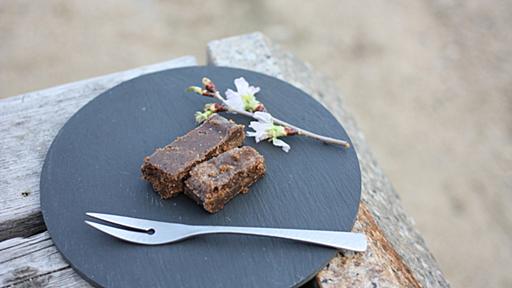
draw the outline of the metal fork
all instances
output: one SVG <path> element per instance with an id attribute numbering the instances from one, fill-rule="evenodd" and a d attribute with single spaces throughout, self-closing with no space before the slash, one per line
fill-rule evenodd
<path id="1" fill-rule="evenodd" d="M 133 243 L 148 245 L 156 245 L 170 243 L 182 240 L 190 237 L 207 234 L 240 234 L 281 238 L 305 242 L 341 249 L 356 251 L 365 251 L 367 247 L 367 241 L 365 235 L 361 233 L 330 231 L 293 229 L 259 228 L 249 227 L 217 226 L 189 225 L 156 221 L 115 215 L 87 212 L 88 216 L 132 229 L 132 230 L 123 229 L 85 220 L 85 223 L 97 229 L 114 237 Z"/>

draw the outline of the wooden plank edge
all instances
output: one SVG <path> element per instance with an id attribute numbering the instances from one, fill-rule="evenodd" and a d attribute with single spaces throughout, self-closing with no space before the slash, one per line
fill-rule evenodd
<path id="1" fill-rule="evenodd" d="M 74 89 L 77 87 L 83 86 L 110 78 L 116 78 L 122 75 L 129 75 L 133 78 L 138 76 L 173 68 L 197 65 L 196 57 L 188 55 L 171 59 L 166 61 L 142 66 L 127 70 L 107 74 L 68 83 L 63 84 L 39 90 L 27 92 L 22 94 L 10 96 L 6 98 L 0 99 L 0 105 L 4 103 L 15 102 L 27 100 L 27 98 L 36 97 L 40 97 L 40 95 L 44 95 L 59 94 L 65 92 L 70 89 Z M 176 63 L 184 63 L 184 65 L 176 66 Z"/>
<path id="2" fill-rule="evenodd" d="M 0 287 L 92 287 L 84 280 L 67 264 L 51 241 L 48 232 L 43 232 L 27 238 L 18 237 L 0 242 Z"/>
<path id="3" fill-rule="evenodd" d="M 115 85 L 138 76 L 167 69 L 197 65 L 196 59 L 192 56 L 184 56 L 160 63 L 140 67 L 133 69 L 62 85 L 0 100 L 0 123 L 3 123 L 4 129 L 9 129 L 9 125 L 15 125 L 14 135 L 5 135 L 0 142 L 5 150 L 12 145 L 12 149 L 30 150 L 35 148 L 33 143 L 27 146 L 25 141 L 35 141 L 40 149 L 37 153 L 20 153 L 2 154 L 0 161 L 7 167 L 0 167 L 0 189 L 4 194 L 3 201 L 0 201 L 0 241 L 14 237 L 26 237 L 45 230 L 40 208 L 39 197 L 39 179 L 40 171 L 47 149 L 54 136 L 48 136 L 48 129 L 52 129 L 52 135 L 56 135 L 58 130 L 65 122 L 67 117 L 60 117 L 65 113 L 71 115 L 91 99 Z M 71 105 L 71 108 L 61 112 L 58 117 L 43 114 L 35 116 L 35 112 L 45 108 L 42 103 L 49 105 Z M 19 124 L 14 118 L 31 119 L 40 124 L 49 125 L 38 129 L 30 127 L 31 121 L 23 121 Z M 23 168 L 23 174 L 18 174 L 12 179 L 12 169 Z M 27 135 L 22 142 L 16 137 L 20 134 Z M 42 117 L 56 119 L 50 126 L 51 119 L 43 122 Z M 37 159 L 24 159 L 19 157 L 32 157 Z M 54 101 L 48 101 L 49 97 L 55 98 Z M 12 165 L 26 165 L 18 167 Z M 37 121 L 32 117 L 38 117 Z M 31 192 L 22 192 L 27 190 Z M 29 105 L 31 109 L 27 109 Z"/>

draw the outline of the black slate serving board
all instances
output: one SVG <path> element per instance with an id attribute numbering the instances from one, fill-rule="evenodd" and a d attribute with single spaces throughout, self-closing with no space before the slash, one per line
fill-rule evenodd
<path id="1" fill-rule="evenodd" d="M 285 139 L 292 147 L 288 154 L 268 143 L 256 144 L 252 138 L 247 138 L 245 143 L 254 147 L 265 156 L 268 174 L 253 186 L 250 193 L 236 197 L 219 213 L 210 215 L 183 195 L 170 200 L 162 200 L 140 176 L 140 166 L 144 157 L 195 127 L 193 114 L 213 99 L 185 92 L 186 87 L 200 84 L 202 77 L 210 77 L 221 91 L 234 88 L 233 79 L 243 76 L 252 85 L 262 87 L 258 97 L 274 116 L 315 132 L 344 139 L 349 139 L 343 128 L 325 108 L 304 92 L 281 80 L 246 70 L 207 66 L 174 69 L 147 75 L 125 82 L 100 95 L 77 112 L 58 133 L 47 154 L 41 177 L 41 204 L 45 222 L 54 242 L 58 249 L 77 272 L 97 286 L 112 287 L 282 287 L 299 286 L 312 277 L 336 254 L 334 249 L 279 239 L 233 235 L 215 235 L 198 237 L 170 245 L 156 246 L 144 246 L 123 242 L 93 229 L 85 224 L 85 212 L 99 212 L 191 224 L 227 225 L 335 230 L 350 231 L 354 222 L 360 199 L 360 169 L 354 148 L 346 149 L 299 137 Z M 224 115 L 240 123 L 248 125 L 249 119 L 233 115 Z"/>

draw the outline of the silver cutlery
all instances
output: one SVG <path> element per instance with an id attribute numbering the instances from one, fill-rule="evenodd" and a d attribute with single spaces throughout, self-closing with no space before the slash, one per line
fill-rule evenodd
<path id="1" fill-rule="evenodd" d="M 122 216 L 89 212 L 85 215 L 107 222 L 128 228 L 124 229 L 106 225 L 86 220 L 85 223 L 97 229 L 114 237 L 133 243 L 148 245 L 157 245 L 175 242 L 194 236 L 209 234 L 239 234 L 280 238 L 293 240 L 310 243 L 341 249 L 356 251 L 365 251 L 367 247 L 366 236 L 361 233 L 330 231 L 293 229 L 264 228 L 248 227 L 222 226 L 189 225 L 156 221 Z"/>

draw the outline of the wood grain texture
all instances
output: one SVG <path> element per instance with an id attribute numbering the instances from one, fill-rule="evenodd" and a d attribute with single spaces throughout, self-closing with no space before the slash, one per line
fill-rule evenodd
<path id="1" fill-rule="evenodd" d="M 344 126 L 352 140 L 360 160 L 362 175 L 362 201 L 368 208 L 385 238 L 409 270 L 414 279 L 423 287 L 449 287 L 435 259 L 428 249 L 423 239 L 415 228 L 411 219 L 407 216 L 402 207 L 398 196 L 388 179 L 378 165 L 369 148 L 362 132 L 358 128 L 352 116 L 343 108 L 342 97 L 333 83 L 316 72 L 309 66 L 283 50 L 273 43 L 261 33 L 255 33 L 213 41 L 208 44 L 208 59 L 211 64 L 244 68 L 259 71 L 285 80 L 300 88 L 327 105 L 329 109 L 340 121 Z M 374 275 L 382 283 L 386 283 L 387 278 L 383 278 L 384 274 Z M 380 261 L 381 265 L 392 265 L 391 262 Z M 373 265 L 369 262 L 365 262 L 369 271 Z"/>
<path id="2" fill-rule="evenodd" d="M 27 238 L 14 238 L 0 242 L 0 287 L 91 287 L 88 283 L 83 280 L 64 260 L 53 244 L 47 231 Z"/>
<path id="3" fill-rule="evenodd" d="M 42 219 L 39 205 L 39 177 L 44 157 L 51 142 L 66 120 L 86 103 L 104 91 L 122 82 L 140 75 L 176 67 L 191 66 L 196 64 L 195 58 L 188 56 L 169 61 L 68 84 L 5 99 L 0 100 L 0 159 L 0 190 L 2 194 L 0 201 L 0 240 L 21 236 L 31 235 L 45 230 Z"/>

